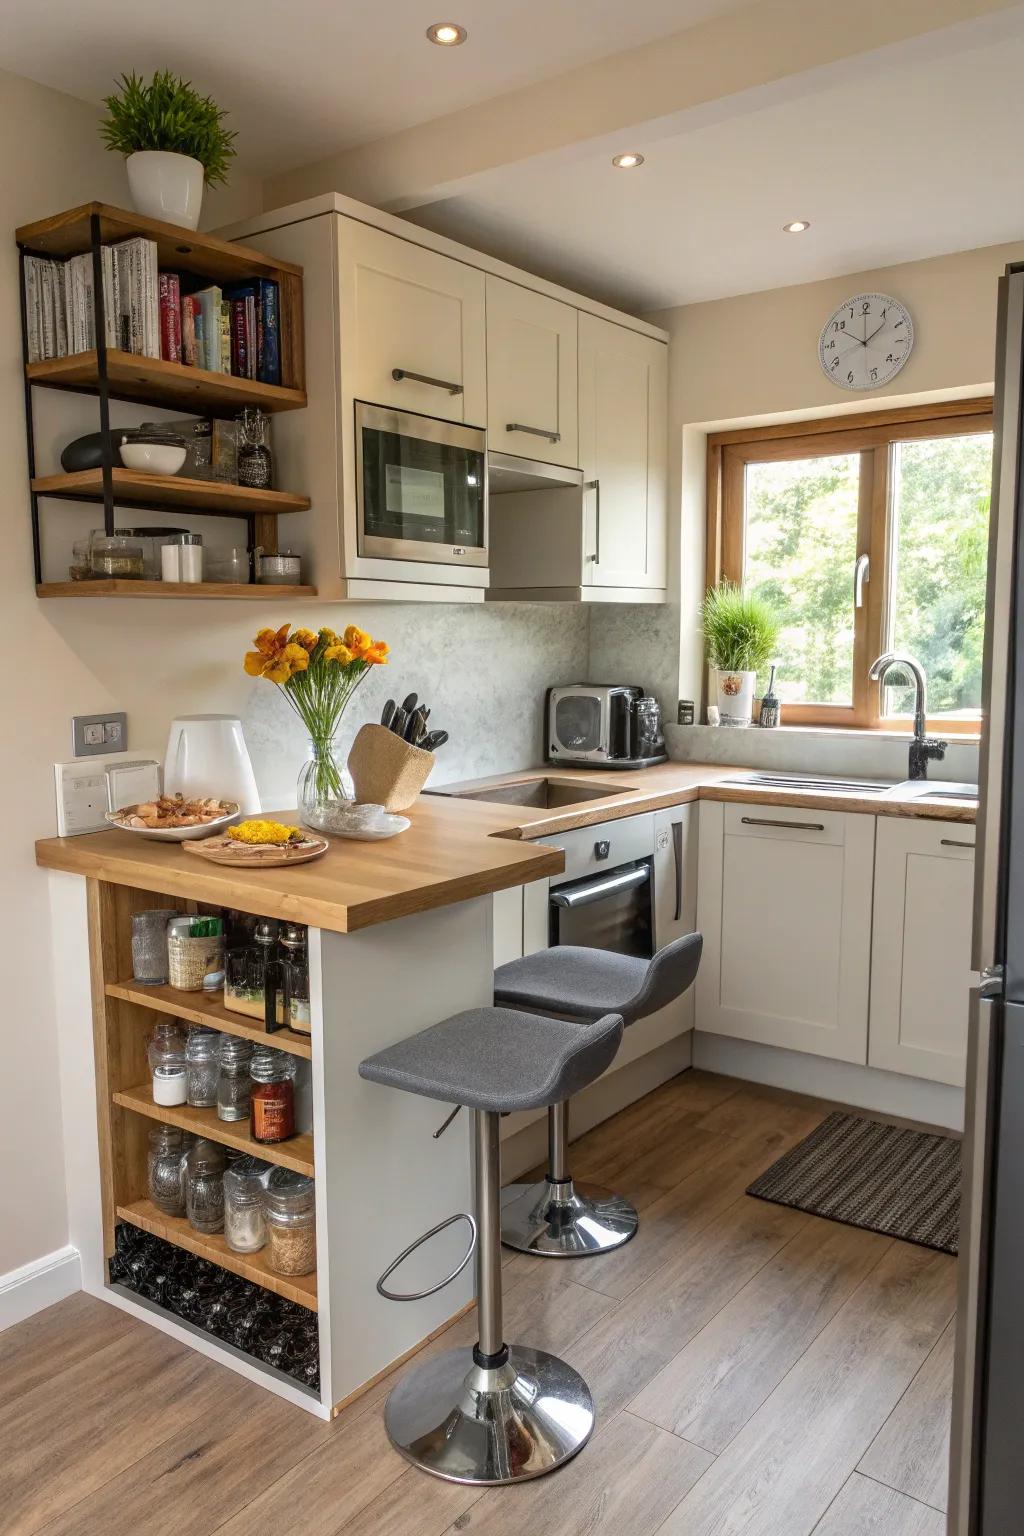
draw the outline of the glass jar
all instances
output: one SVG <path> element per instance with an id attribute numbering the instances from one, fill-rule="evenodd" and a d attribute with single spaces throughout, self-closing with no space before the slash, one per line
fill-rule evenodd
<path id="1" fill-rule="evenodd" d="M 148 1193 L 152 1204 L 165 1215 L 182 1217 L 185 1211 L 182 1181 L 182 1160 L 183 1156 L 182 1131 L 163 1123 L 150 1131 L 147 1165 Z"/>
<path id="2" fill-rule="evenodd" d="M 244 546 L 226 547 L 213 547 L 205 549 L 204 564 L 204 581 L 218 583 L 249 584 L 251 577 L 251 565 L 249 552 Z"/>
<path id="3" fill-rule="evenodd" d="M 250 1106 L 250 1132 L 254 1140 L 263 1144 L 273 1144 L 287 1139 L 295 1134 L 294 1082 L 297 1069 L 297 1060 L 288 1053 L 270 1047 L 256 1046 L 253 1050 L 250 1066 L 251 1087 Z"/>
<path id="4" fill-rule="evenodd" d="M 269 425 L 267 416 L 257 408 L 244 408 L 238 417 L 237 446 L 237 471 L 239 484 L 257 489 L 271 488 L 273 475 L 272 456 L 268 445 Z"/>
<path id="5" fill-rule="evenodd" d="M 185 1158 L 185 1196 L 186 1214 L 192 1229 L 204 1234 L 220 1233 L 224 1226 L 224 1183 L 225 1160 L 223 1149 L 212 1141 L 201 1139 L 194 1144 Z"/>
<path id="6" fill-rule="evenodd" d="M 184 1104 L 187 1099 L 186 1034 L 175 1019 L 158 1019 L 149 1041 L 147 1055 L 152 1077 L 153 1103 L 168 1106 Z"/>
<path id="7" fill-rule="evenodd" d="M 167 926 L 169 921 L 178 915 L 177 909 L 150 909 L 132 915 L 131 922 L 132 931 L 131 944 L 134 980 L 143 985 L 166 985 L 168 981 L 168 955 Z"/>
<path id="8" fill-rule="evenodd" d="M 355 800 L 354 784 L 334 738 L 310 741 L 310 757 L 301 769 L 297 783 L 297 805 L 300 821 L 314 830 L 328 834 L 339 829 Z"/>
<path id="9" fill-rule="evenodd" d="M 190 1028 L 187 1040 L 187 1103 L 198 1108 L 212 1108 L 217 1105 L 220 1070 L 220 1033 L 199 1025 Z"/>
<path id="10" fill-rule="evenodd" d="M 220 1038 L 219 1075 L 217 1091 L 217 1117 L 228 1122 L 248 1120 L 250 1113 L 250 1096 L 251 1082 L 249 1072 L 253 1046 L 248 1040 L 225 1034 Z"/>
<path id="11" fill-rule="evenodd" d="M 256 1158 L 245 1156 L 235 1161 L 224 1173 L 224 1236 L 228 1247 L 238 1253 L 252 1253 L 260 1250 L 266 1242 L 266 1229 L 264 1217 L 264 1183 L 269 1165 Z"/>
<path id="12" fill-rule="evenodd" d="M 144 575 L 144 556 L 142 546 L 129 537 L 115 534 L 93 538 L 90 548 L 90 564 L 92 577 L 102 579 L 142 579 Z"/>
<path id="13" fill-rule="evenodd" d="M 119 528 L 114 531 L 117 535 L 138 544 L 143 553 L 143 573 L 146 580 L 161 580 L 161 548 L 189 530 L 168 526 L 161 527 Z"/>
<path id="14" fill-rule="evenodd" d="M 316 1267 L 315 1208 L 315 1185 L 313 1179 L 284 1168 L 274 1168 L 266 1179 L 264 1205 L 267 1240 L 266 1264 L 275 1273 L 281 1275 L 303 1275 L 311 1273 Z"/>

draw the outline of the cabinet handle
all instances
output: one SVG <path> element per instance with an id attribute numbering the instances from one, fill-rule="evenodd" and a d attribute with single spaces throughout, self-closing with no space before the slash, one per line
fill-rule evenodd
<path id="1" fill-rule="evenodd" d="M 824 824 L 818 823 L 810 823 L 743 816 L 740 823 L 746 825 L 798 830 L 809 830 L 822 832 L 826 829 Z"/>
<path id="2" fill-rule="evenodd" d="M 546 439 L 553 444 L 561 442 L 561 434 L 557 431 L 533 427 L 519 423 L 511 422 L 506 424 L 506 431 L 510 433 L 516 432 L 534 435 Z"/>
<path id="3" fill-rule="evenodd" d="M 949 838 L 943 838 L 939 840 L 941 846 L 946 846 L 974 850 L 976 846 L 974 842 Z"/>
<path id="4" fill-rule="evenodd" d="M 584 483 L 584 490 L 593 490 L 595 494 L 595 549 L 593 554 L 587 557 L 588 561 L 592 563 L 600 563 L 600 520 L 601 516 L 600 481 L 596 479 Z"/>
<path id="5" fill-rule="evenodd" d="M 682 823 L 678 822 L 671 825 L 671 831 L 675 865 L 676 887 L 674 921 L 678 923 L 682 916 L 683 888 L 682 828 Z"/>
<path id="6" fill-rule="evenodd" d="M 394 368 L 391 375 L 395 381 L 412 380 L 433 387 L 445 390 L 452 396 L 462 395 L 464 392 L 463 385 L 398 368 Z"/>

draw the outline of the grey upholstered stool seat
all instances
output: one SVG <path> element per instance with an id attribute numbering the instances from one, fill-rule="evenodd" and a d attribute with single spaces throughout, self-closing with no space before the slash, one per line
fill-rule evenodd
<path id="1" fill-rule="evenodd" d="M 502 965 L 495 973 L 495 1003 L 504 1008 L 571 1017 L 585 1024 L 609 1013 L 620 1015 L 627 1026 L 662 1009 L 689 989 L 696 977 L 702 952 L 702 935 L 694 933 L 673 941 L 648 960 L 588 947 L 557 946 Z M 509 1186 L 504 1193 L 502 1237 L 507 1246 L 548 1257 L 576 1257 L 610 1250 L 628 1241 L 637 1231 L 638 1219 L 634 1207 L 621 1197 L 592 1186 L 574 1184 L 568 1169 L 568 1098 L 553 1102 L 549 1110 L 549 1167 L 544 1181 Z"/>
<path id="2" fill-rule="evenodd" d="M 550 1472 L 582 1448 L 594 1428 L 594 1404 L 586 1383 L 572 1367 L 548 1353 L 504 1342 L 501 1279 L 500 1114 L 549 1106 L 594 1081 L 610 1064 L 622 1039 L 623 1018 L 610 1014 L 588 1024 L 484 1007 L 457 1014 L 362 1061 L 358 1072 L 369 1081 L 471 1109 L 474 1172 L 475 1283 L 479 1333 L 477 1346 L 437 1355 L 404 1375 L 386 1400 L 385 1423 L 391 1442 L 410 1461 L 439 1478 L 470 1484 L 508 1483 Z M 378 1290 L 396 1300 L 417 1300 L 441 1287 L 409 1297 L 383 1291 L 383 1282 L 423 1238 L 406 1250 L 378 1282 Z"/>

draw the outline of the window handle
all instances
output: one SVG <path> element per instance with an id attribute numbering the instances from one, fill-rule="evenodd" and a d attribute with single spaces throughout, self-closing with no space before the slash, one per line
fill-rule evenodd
<path id="1" fill-rule="evenodd" d="M 870 581 L 870 557 L 866 554 L 862 554 L 855 560 L 854 575 L 854 603 L 856 610 L 864 607 L 864 585 Z"/>
<path id="2" fill-rule="evenodd" d="M 445 390 L 453 396 L 464 394 L 463 385 L 399 368 L 392 368 L 392 376 L 395 381 L 412 380 L 433 387 Z"/>

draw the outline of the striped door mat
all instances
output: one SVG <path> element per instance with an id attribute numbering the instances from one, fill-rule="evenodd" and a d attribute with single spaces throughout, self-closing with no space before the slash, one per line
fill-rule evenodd
<path id="1" fill-rule="evenodd" d="M 886 1124 L 838 1111 L 829 1115 L 813 1133 L 782 1157 L 748 1187 L 747 1195 L 956 1255 L 958 1249 L 961 1166 L 960 1140 Z"/>

